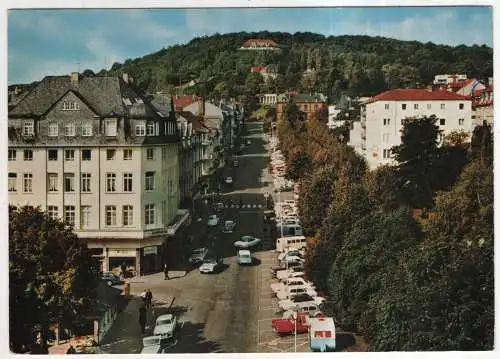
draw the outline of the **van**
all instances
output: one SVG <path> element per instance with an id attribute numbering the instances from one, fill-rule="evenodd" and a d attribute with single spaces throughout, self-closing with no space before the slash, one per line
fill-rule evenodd
<path id="1" fill-rule="evenodd" d="M 307 247 L 307 243 L 305 237 L 301 235 L 297 236 L 289 236 L 281 237 L 276 240 L 276 251 L 279 252 L 283 252 L 291 250 L 300 250 L 301 248 L 305 248 Z"/>
<path id="2" fill-rule="evenodd" d="M 318 318 L 310 318 L 309 321 L 310 326 L 309 331 L 309 342 L 310 350 L 314 352 L 330 352 L 335 351 L 336 347 L 336 336 L 335 327 L 334 323 L 333 318 L 327 317 L 322 317 Z"/>
<path id="3" fill-rule="evenodd" d="M 291 224 L 282 223 L 284 224 L 279 223 L 276 227 L 277 227 L 277 231 L 281 236 L 281 237 L 302 236 L 303 232 L 302 228 L 300 224 Z"/>
<path id="4" fill-rule="evenodd" d="M 252 263 L 252 259 L 251 252 L 248 250 L 239 250 L 237 254 L 237 261 L 239 265 L 251 265 Z"/>

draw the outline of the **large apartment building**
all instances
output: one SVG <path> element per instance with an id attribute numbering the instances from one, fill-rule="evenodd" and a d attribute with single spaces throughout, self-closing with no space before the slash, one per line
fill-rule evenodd
<path id="1" fill-rule="evenodd" d="M 8 181 L 9 205 L 16 207 L 28 205 L 41 208 L 54 218 L 61 218 L 72 225 L 79 238 L 86 241 L 94 256 L 101 260 L 103 270 L 109 270 L 124 263 L 144 272 L 158 270 L 168 251 L 166 237 L 173 236 L 183 221 L 187 220 L 189 212 L 179 212 L 179 192 L 178 185 L 179 171 L 178 154 L 179 140 L 174 112 L 167 115 L 142 96 L 128 77 L 83 77 L 76 72 L 68 76 L 47 76 L 10 110 L 8 120 Z"/>
<path id="2" fill-rule="evenodd" d="M 373 169 L 381 165 L 394 164 L 391 152 L 392 147 L 401 144 L 401 132 L 405 118 L 411 118 L 435 115 L 439 119 L 437 123 L 442 132 L 438 141 L 442 142 L 445 136 L 454 131 L 464 131 L 471 134 L 473 129 L 471 115 L 472 111 L 470 99 L 449 91 L 435 91 L 424 89 L 396 89 L 381 93 L 363 103 L 361 107 L 361 120 L 354 123 L 351 131 L 349 144 L 354 147 L 357 152 L 365 157 L 370 168 Z"/>

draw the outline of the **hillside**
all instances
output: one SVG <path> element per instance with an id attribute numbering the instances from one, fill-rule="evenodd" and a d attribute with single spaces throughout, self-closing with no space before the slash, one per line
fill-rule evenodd
<path id="1" fill-rule="evenodd" d="M 98 75 L 129 73 L 135 78 L 138 84 L 150 91 L 170 90 L 193 79 L 200 80 L 200 84 L 190 90 L 210 95 L 235 96 L 256 91 L 283 91 L 287 89 L 324 92 L 332 102 L 342 93 L 358 96 L 372 95 L 389 88 L 417 86 L 429 83 L 437 73 L 466 73 L 469 77 L 486 78 L 493 74 L 493 49 L 486 46 L 468 46 L 462 45 L 455 47 L 378 37 L 360 36 L 326 36 L 310 33 L 294 33 L 267 32 L 251 33 L 242 32 L 197 38 L 184 45 L 176 45 L 136 59 L 127 59 L 124 64 L 115 63 L 109 71 L 102 70 Z M 252 38 L 271 39 L 278 43 L 282 49 L 278 52 L 264 51 L 237 51 L 245 41 Z M 278 68 L 278 77 L 269 83 L 264 83 L 257 74 L 249 75 L 251 66 L 263 66 L 273 64 Z M 316 71 L 304 80 L 302 74 L 308 68 Z"/>

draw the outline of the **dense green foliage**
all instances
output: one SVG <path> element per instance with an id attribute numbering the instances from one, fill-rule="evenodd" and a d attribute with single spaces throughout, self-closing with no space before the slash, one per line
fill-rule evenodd
<path id="1" fill-rule="evenodd" d="M 43 333 L 42 337 L 46 337 L 48 325 L 58 320 L 68 328 L 72 327 L 74 321 L 89 309 L 95 298 L 96 278 L 91 269 L 91 257 L 86 245 L 63 223 L 51 219 L 38 209 L 31 209 L 25 207 L 9 214 L 9 273 L 10 287 L 9 294 L 11 319 L 10 324 L 10 347 L 15 352 L 19 352 L 22 346 L 30 347 L 33 342 L 33 333 L 36 327 Z"/>
<path id="2" fill-rule="evenodd" d="M 165 90 L 194 79 L 204 83 L 183 92 L 203 92 L 208 96 L 236 96 L 245 94 L 248 89 L 244 85 L 252 83 L 252 90 L 280 92 L 289 89 L 323 92 L 333 103 L 343 92 L 356 96 L 372 95 L 389 88 L 408 87 L 430 83 L 436 73 L 465 73 L 470 77 L 484 79 L 493 74 L 493 49 L 485 46 L 450 46 L 365 36 L 326 36 L 310 33 L 297 33 L 265 32 L 251 33 L 241 32 L 196 38 L 184 45 L 176 45 L 136 59 L 128 59 L 122 64 L 116 62 L 108 72 L 103 70 L 98 74 L 127 72 L 133 76 L 139 85 L 150 91 Z M 282 51 L 237 51 L 242 44 L 249 38 L 274 39 L 280 46 Z M 279 76 L 274 80 L 266 83 L 248 78 L 251 66 L 264 66 L 269 64 L 276 65 Z M 312 75 L 303 78 L 303 72 L 308 69 L 315 69 Z"/>

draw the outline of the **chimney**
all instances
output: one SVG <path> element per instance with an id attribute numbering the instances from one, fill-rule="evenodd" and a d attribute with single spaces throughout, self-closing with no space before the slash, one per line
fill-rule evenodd
<path id="1" fill-rule="evenodd" d="M 76 85 L 74 84 L 78 84 L 79 80 L 79 73 L 77 72 L 72 72 L 71 75 L 71 84 Z"/>
<path id="2" fill-rule="evenodd" d="M 123 73 L 122 76 L 123 80 L 127 85 L 129 82 L 129 77 L 127 73 Z"/>
<path id="3" fill-rule="evenodd" d="M 198 100 L 198 115 L 204 117 L 205 115 L 205 102 L 203 97 L 200 97 Z"/>

